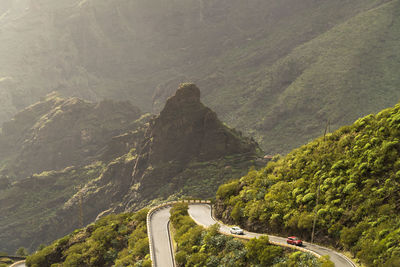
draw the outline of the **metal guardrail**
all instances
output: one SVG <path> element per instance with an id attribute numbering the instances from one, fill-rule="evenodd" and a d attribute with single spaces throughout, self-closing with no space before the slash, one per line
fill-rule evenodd
<path id="1" fill-rule="evenodd" d="M 150 257 L 152 262 L 152 266 L 155 267 L 156 265 L 156 260 L 154 255 L 153 246 L 153 240 L 150 229 L 150 220 L 153 213 L 159 209 L 179 203 L 185 203 L 192 204 L 190 203 L 197 204 L 210 204 L 211 202 L 212 201 L 204 200 L 182 200 L 178 201 L 173 201 L 164 203 L 151 208 L 147 214 L 146 222 L 147 224 L 147 230 L 149 241 L 149 247 Z M 175 262 L 172 263 L 175 265 Z"/>

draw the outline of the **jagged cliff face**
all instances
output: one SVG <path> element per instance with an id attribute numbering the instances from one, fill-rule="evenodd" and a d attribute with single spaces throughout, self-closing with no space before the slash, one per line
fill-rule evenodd
<path id="1" fill-rule="evenodd" d="M 182 189 L 179 185 L 179 179 L 185 179 L 181 175 L 191 168 L 190 164 L 201 162 L 206 166 L 212 162 L 234 155 L 240 155 L 244 157 L 243 161 L 247 161 L 246 156 L 256 157 L 259 150 L 258 145 L 249 139 L 241 137 L 239 133 L 223 125 L 215 113 L 200 102 L 200 91 L 195 84 L 182 84 L 174 96 L 168 99 L 164 108 L 156 119 L 151 121 L 136 162 L 133 173 L 133 181 L 134 189 L 125 198 L 125 208 L 130 209 L 137 206 L 138 199 L 148 200 L 154 197 L 154 193 L 158 191 L 159 197 L 168 197 L 168 193 L 175 193 Z M 162 189 L 167 184 L 174 189 Z M 199 180 L 210 178 L 202 176 Z M 221 176 L 221 180 L 226 179 Z"/>
<path id="2" fill-rule="evenodd" d="M 39 173 L 43 171 L 60 170 L 68 166 L 83 166 L 101 157 L 113 137 L 126 132 L 137 127 L 135 121 L 141 114 L 139 109 L 126 102 L 103 101 L 99 103 L 91 103 L 76 98 L 64 99 L 51 95 L 42 101 L 24 110 L 16 115 L 14 119 L 4 124 L 0 138 L 0 161 L 4 162 L 2 174 L 8 176 L 12 179 L 21 179 L 34 173 Z M 127 146 L 123 152 L 127 152 Z"/>
<path id="3" fill-rule="evenodd" d="M 253 141 L 245 137 L 241 137 L 239 133 L 223 125 L 218 119 L 215 113 L 200 102 L 200 90 L 193 84 L 182 84 L 173 97 L 169 98 L 162 112 L 149 122 L 141 143 L 136 145 L 131 155 L 125 155 L 111 163 L 103 174 L 97 180 L 87 184 L 81 192 L 93 218 L 102 211 L 106 214 L 113 211 L 135 210 L 144 206 L 154 199 L 165 199 L 173 195 L 189 195 L 199 197 L 211 197 L 219 184 L 233 176 L 239 176 L 252 165 L 260 152 L 258 145 Z M 76 209 L 77 198 L 76 196 L 65 209 Z M 206 180 L 210 181 L 210 185 L 204 187 L 200 185 Z"/>
<path id="4" fill-rule="evenodd" d="M 251 152 L 255 152 L 255 145 L 245 143 L 234 135 L 233 131 L 222 124 L 215 112 L 203 105 L 200 101 L 200 90 L 193 84 L 183 84 L 176 92 L 174 96 L 168 99 L 164 108 L 156 119 L 151 124 L 147 132 L 141 159 L 145 158 L 149 165 L 156 165 L 163 162 L 173 161 L 188 162 L 194 159 L 205 161 L 215 159 L 224 156 L 238 153 Z M 144 164 L 139 161 L 139 165 Z"/>
<path id="5" fill-rule="evenodd" d="M 137 119 L 139 114 L 136 109 L 125 103 L 103 102 L 99 104 L 91 104 L 78 99 L 62 99 L 55 97 L 50 97 L 16 116 L 15 120 L 5 125 L 3 136 L 17 145 L 8 147 L 9 151 L 19 148 L 14 164 L 8 163 L 3 170 L 3 174 L 15 172 L 22 173 L 19 165 L 49 167 L 46 160 L 33 157 L 33 152 L 48 159 L 58 156 L 60 151 L 72 157 L 64 157 L 60 163 L 74 165 L 61 170 L 47 171 L 13 183 L 5 176 L 0 178 L 0 213 L 7 216 L 0 216 L 0 251 L 14 249 L 22 245 L 33 248 L 40 244 L 53 240 L 81 226 L 80 213 L 81 205 L 84 215 L 82 219 L 84 224 L 88 224 L 100 216 L 113 212 L 136 210 L 153 202 L 185 196 L 206 198 L 213 197 L 219 185 L 232 178 L 244 175 L 250 167 L 259 163 L 260 149 L 256 143 L 222 124 L 214 112 L 200 103 L 200 90 L 194 84 L 183 84 L 174 96 L 170 98 L 161 113 L 151 119 L 147 116 Z M 92 149 L 93 153 L 91 157 L 86 156 L 86 149 Z M 29 164 L 28 159 L 33 161 L 38 165 Z M 21 199 L 19 195 L 29 195 Z"/>

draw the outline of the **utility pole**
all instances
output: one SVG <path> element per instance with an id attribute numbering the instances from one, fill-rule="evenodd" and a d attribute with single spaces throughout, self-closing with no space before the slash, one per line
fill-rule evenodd
<path id="1" fill-rule="evenodd" d="M 318 213 L 317 215 L 317 209 L 319 202 L 320 188 L 321 180 L 322 179 L 318 178 L 318 183 L 316 199 L 316 205 L 314 209 L 314 215 L 312 231 L 311 238 L 311 243 L 315 242 L 314 241 L 315 230 Z M 324 143 L 324 152 L 326 155 L 326 135 L 330 124 L 329 119 L 325 128 L 323 141 Z"/>

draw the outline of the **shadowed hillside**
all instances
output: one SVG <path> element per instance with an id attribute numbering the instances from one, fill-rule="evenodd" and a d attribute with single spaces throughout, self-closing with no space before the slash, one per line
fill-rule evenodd
<path id="1" fill-rule="evenodd" d="M 99 103 L 90 103 L 77 98 L 64 99 L 52 94 L 42 101 L 35 104 L 16 114 L 12 120 L 4 123 L 0 137 L 0 160 L 3 164 L 1 174 L 12 180 L 24 178 L 35 173 L 53 170 L 59 170 L 69 166 L 83 166 L 96 160 L 100 160 L 110 141 L 116 136 L 138 127 L 137 119 L 141 116 L 140 110 L 127 102 L 103 101 Z"/>

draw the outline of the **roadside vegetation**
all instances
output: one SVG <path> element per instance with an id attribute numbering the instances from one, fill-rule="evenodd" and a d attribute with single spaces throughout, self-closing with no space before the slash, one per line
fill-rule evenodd
<path id="1" fill-rule="evenodd" d="M 15 262 L 11 259 L 6 256 L 8 255 L 0 255 L 0 267 L 7 267 L 14 263 Z"/>
<path id="2" fill-rule="evenodd" d="M 0 250 L 0 267 L 7 267 L 19 261 L 24 259 L 28 254 L 27 250 L 23 247 L 19 247 L 21 248 L 18 248 L 14 255 L 16 256 L 11 256 L 6 252 L 1 252 Z"/>
<path id="3" fill-rule="evenodd" d="M 241 240 L 228 236 L 220 234 L 218 223 L 206 229 L 197 225 L 188 214 L 188 204 L 180 203 L 174 206 L 171 210 L 171 221 L 174 231 L 174 238 L 177 249 L 175 258 L 178 266 L 233 266 L 237 267 L 244 266 L 313 266 L 321 266 L 328 267 L 333 266 L 331 262 L 323 258 L 319 260 L 309 254 L 297 251 L 286 250 L 278 246 L 270 245 L 267 236 L 245 242 Z"/>
<path id="4" fill-rule="evenodd" d="M 147 235 L 146 218 L 148 210 L 144 209 L 136 213 L 127 213 L 116 215 L 110 215 L 103 218 L 83 229 L 79 229 L 68 235 L 56 241 L 49 246 L 41 248 L 40 250 L 30 256 L 26 260 L 27 266 L 36 267 L 47 267 L 90 266 L 108 266 L 123 267 L 127 266 L 144 267 L 151 267 L 151 262 L 149 252 L 149 244 Z"/>
<path id="5" fill-rule="evenodd" d="M 400 103 L 392 108 L 386 109 L 375 115 L 369 115 L 356 121 L 353 125 L 342 127 L 337 131 L 299 148 L 284 157 L 277 157 L 264 168 L 259 171 L 251 171 L 242 178 L 220 186 L 217 193 L 217 216 L 226 222 L 238 224 L 247 229 L 259 232 L 295 234 L 306 240 L 310 239 L 316 213 L 316 241 L 349 251 L 367 266 L 400 266 L 400 115 Z"/>

